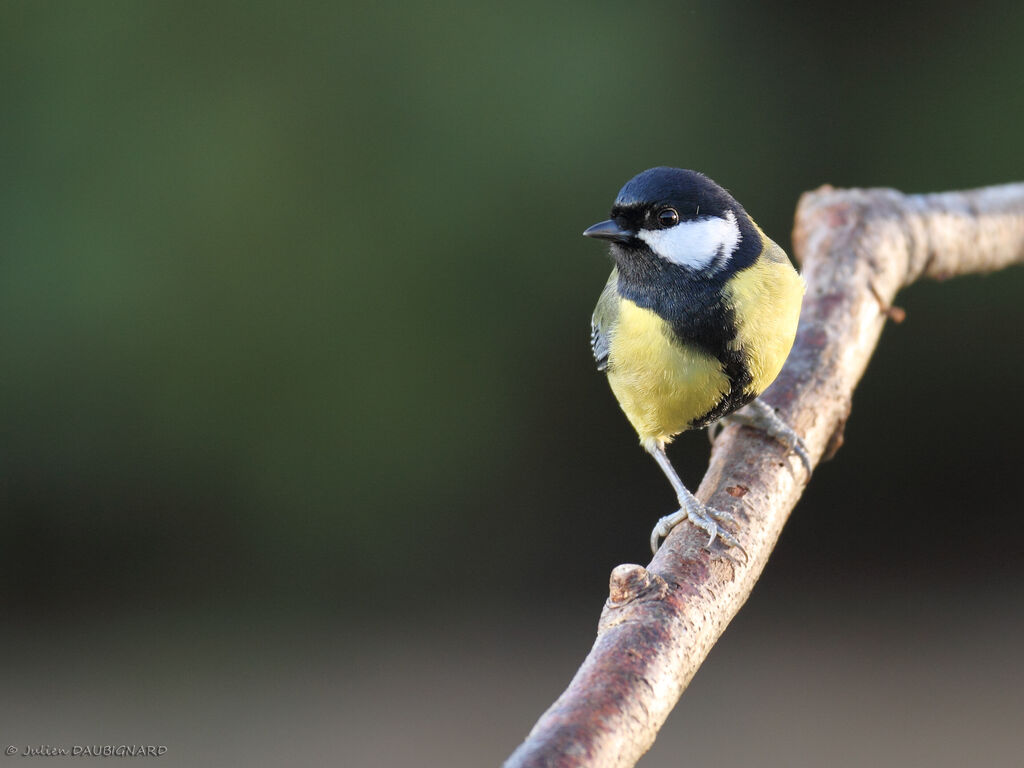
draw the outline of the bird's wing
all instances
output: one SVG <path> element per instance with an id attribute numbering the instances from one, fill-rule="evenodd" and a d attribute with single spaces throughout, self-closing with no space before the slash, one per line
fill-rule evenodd
<path id="1" fill-rule="evenodd" d="M 592 316 L 591 327 L 591 347 L 598 371 L 605 371 L 608 363 L 610 335 L 613 326 L 617 319 L 619 306 L 617 292 L 617 269 L 613 269 L 609 278 L 600 296 Z"/>

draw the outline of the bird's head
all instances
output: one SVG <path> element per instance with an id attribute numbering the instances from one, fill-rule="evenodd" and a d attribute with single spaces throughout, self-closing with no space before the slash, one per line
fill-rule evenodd
<path id="1" fill-rule="evenodd" d="M 658 260 L 660 269 L 672 265 L 686 272 L 713 274 L 724 270 L 740 268 L 753 258 L 745 251 L 756 247 L 752 255 L 755 259 L 761 247 L 757 231 L 744 209 L 726 190 L 699 172 L 658 166 L 638 174 L 622 187 L 611 210 L 611 218 L 586 229 L 584 236 L 610 240 L 612 256 L 620 267 Z"/>

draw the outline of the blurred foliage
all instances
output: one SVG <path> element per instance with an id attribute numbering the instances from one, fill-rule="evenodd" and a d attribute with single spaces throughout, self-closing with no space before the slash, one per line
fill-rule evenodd
<path id="1" fill-rule="evenodd" d="M 786 245 L 798 194 L 825 182 L 930 192 L 1024 179 L 1021 6 L 930 5 L 927 14 L 901 4 L 835 6 L 578 2 L 498 4 L 441 0 L 431 3 L 5 3 L 0 10 L 0 158 L 0 307 L 3 602 L 27 611 L 121 605 L 152 598 L 195 604 L 333 605 L 441 590 L 458 602 L 482 591 L 515 599 L 541 583 L 553 594 L 601 584 L 611 564 L 644 558 L 649 526 L 672 505 L 669 489 L 641 450 L 588 356 L 588 316 L 610 265 L 580 230 L 604 216 L 620 184 L 646 166 L 668 164 L 701 169 L 731 189 L 768 233 Z M 916 287 L 905 296 L 909 321 L 888 331 L 855 403 L 846 448 L 818 474 L 787 532 L 773 567 L 861 572 L 900 546 L 915 568 L 966 546 L 981 550 L 1024 533 L 1005 476 L 1020 464 L 1019 413 L 1008 407 L 1024 376 L 1020 347 L 1022 272 Z M 682 437 L 673 454 L 688 482 L 699 479 L 707 454 L 703 436 Z"/>

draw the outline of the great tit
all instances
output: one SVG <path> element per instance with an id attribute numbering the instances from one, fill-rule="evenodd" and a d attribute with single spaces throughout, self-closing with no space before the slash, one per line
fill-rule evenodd
<path id="1" fill-rule="evenodd" d="M 638 174 L 621 188 L 611 210 L 611 218 L 587 229 L 582 235 L 607 240 L 615 265 L 593 312 L 590 342 L 598 370 L 606 372 L 611 389 L 642 443 L 666 475 L 677 495 L 680 510 L 659 520 L 651 535 L 652 551 L 674 526 L 686 519 L 710 535 L 709 550 L 716 537 L 731 547 L 739 543 L 724 526 L 734 522 L 731 515 L 702 504 L 685 488 L 666 455 L 666 446 L 679 432 L 707 427 L 727 417 L 762 429 L 796 453 L 810 472 L 810 463 L 801 439 L 771 408 L 757 399 L 780 372 L 794 342 L 805 284 L 780 247 L 766 236 L 744 209 L 727 191 L 700 172 L 659 166 Z"/>

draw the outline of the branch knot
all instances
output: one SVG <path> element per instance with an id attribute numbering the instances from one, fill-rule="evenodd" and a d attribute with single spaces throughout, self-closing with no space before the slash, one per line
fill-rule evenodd
<path id="1" fill-rule="evenodd" d="M 633 765 L 650 746 L 675 703 L 723 629 L 749 595 L 803 487 L 782 462 L 765 462 L 763 446 L 734 432 L 720 436 L 698 493 L 706 500 L 720 492 L 744 505 L 745 563 L 730 568 L 707 551 L 705 533 L 690 525 L 666 542 L 648 568 L 635 564 L 620 565 L 611 572 L 608 597 L 599 621 L 594 646 L 569 685 L 507 762 L 505 768 L 622 768 Z M 839 447 L 855 389 L 888 318 L 897 322 L 902 314 L 892 305 L 899 289 L 920 277 L 938 277 L 990 271 L 1024 261 L 1024 183 L 960 192 L 907 197 L 893 190 L 841 190 L 825 187 L 802 196 L 794 231 L 795 253 L 807 284 L 798 337 L 785 367 L 773 386 L 772 403 L 785 404 L 789 420 L 799 426 L 811 455 L 831 456 Z"/>
<path id="2" fill-rule="evenodd" d="M 667 592 L 668 588 L 667 582 L 656 574 L 637 564 L 622 564 L 613 569 L 610 576 L 608 608 L 616 608 L 640 598 L 656 592 L 661 596 Z"/>

